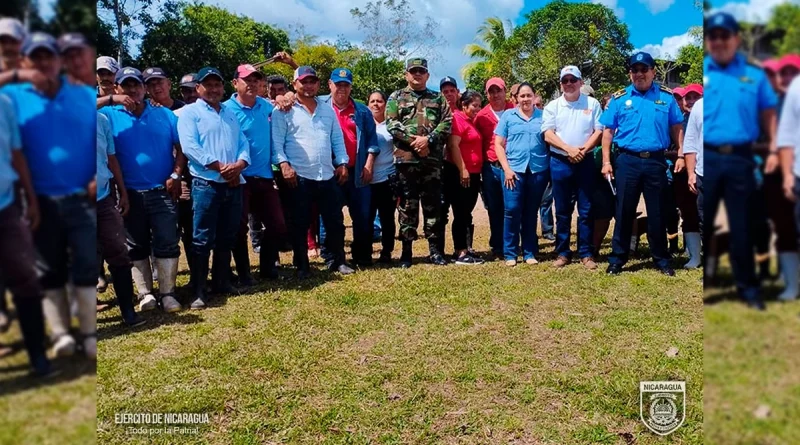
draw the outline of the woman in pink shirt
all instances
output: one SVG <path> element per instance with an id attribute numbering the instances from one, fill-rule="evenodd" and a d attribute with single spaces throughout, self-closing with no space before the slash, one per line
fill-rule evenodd
<path id="1" fill-rule="evenodd" d="M 472 224 L 472 212 L 476 204 L 481 185 L 480 176 L 483 161 L 482 138 L 474 123 L 475 117 L 481 109 L 482 98 L 479 92 L 467 91 L 460 96 L 458 108 L 453 114 L 452 132 L 448 139 L 447 148 L 449 156 L 443 167 L 443 182 L 444 192 L 453 209 L 452 237 L 456 256 L 456 264 L 468 265 L 481 264 L 484 261 L 469 253 L 467 241 L 469 228 Z"/>

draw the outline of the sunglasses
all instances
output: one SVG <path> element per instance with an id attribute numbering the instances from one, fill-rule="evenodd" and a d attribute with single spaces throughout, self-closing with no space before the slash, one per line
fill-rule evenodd
<path id="1" fill-rule="evenodd" d="M 719 33 L 710 33 L 706 35 L 706 39 L 713 42 L 713 41 L 720 40 L 726 41 L 732 38 L 732 34 L 729 32 L 721 32 Z"/>
<path id="2" fill-rule="evenodd" d="M 648 67 L 642 67 L 640 68 L 631 68 L 630 71 L 631 73 L 636 74 L 644 74 L 650 71 L 650 68 Z"/>
<path id="3" fill-rule="evenodd" d="M 561 84 L 573 84 L 578 82 L 579 80 L 579 79 L 572 77 L 567 78 L 561 79 Z"/>
<path id="4" fill-rule="evenodd" d="M 427 73 L 427 70 L 426 70 L 422 68 L 413 68 L 408 71 L 413 75 L 421 75 Z"/>

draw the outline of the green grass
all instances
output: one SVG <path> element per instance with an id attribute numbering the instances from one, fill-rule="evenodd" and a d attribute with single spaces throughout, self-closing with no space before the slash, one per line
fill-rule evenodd
<path id="1" fill-rule="evenodd" d="M 100 314 L 100 346 L 97 387 L 97 425 L 99 443 L 146 444 L 383 443 L 467 443 L 628 444 L 702 444 L 703 330 L 700 271 L 681 271 L 672 279 L 648 268 L 616 277 L 584 270 L 579 263 L 557 271 L 546 261 L 539 265 L 508 268 L 497 262 L 475 267 L 416 265 L 409 270 L 376 267 L 344 278 L 318 271 L 307 285 L 289 280 L 273 287 L 263 286 L 201 312 L 149 313 L 149 328 L 131 333 L 119 328 L 117 310 Z M 641 380 L 686 380 L 688 407 L 685 426 L 665 440 L 647 431 L 639 420 L 638 384 Z M 208 412 L 211 422 L 190 435 L 148 436 L 130 434 L 113 420 L 119 412 Z M 485 228 L 479 225 L 475 246 L 486 246 Z M 672 345 L 680 349 L 673 359 L 664 354 Z M 421 257 L 425 245 L 418 241 L 416 254 Z M 543 243 L 544 254 L 552 252 L 552 243 Z"/>
<path id="2" fill-rule="evenodd" d="M 706 306 L 704 347 L 705 357 L 705 432 L 707 444 L 734 445 L 743 444 L 773 445 L 796 444 L 800 435 L 800 334 L 800 302 L 785 303 L 769 302 L 765 313 L 754 312 L 737 300 L 727 300 Z M 730 289 L 714 289 L 706 291 L 708 299 L 731 293 Z M 769 407 L 769 416 L 760 418 L 754 414 L 761 405 Z M 776 289 L 767 288 L 767 296 L 774 296 Z M 722 271 L 723 276 L 730 273 L 727 269 Z"/>

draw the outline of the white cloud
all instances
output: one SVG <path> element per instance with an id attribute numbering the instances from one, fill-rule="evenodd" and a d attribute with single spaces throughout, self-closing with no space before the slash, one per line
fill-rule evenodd
<path id="1" fill-rule="evenodd" d="M 675 60 L 681 47 L 688 45 L 693 43 L 693 39 L 688 32 L 677 36 L 665 37 L 660 44 L 648 44 L 636 50 L 647 52 L 657 59 L 662 59 Z"/>
<path id="2" fill-rule="evenodd" d="M 604 5 L 611 9 L 620 20 L 624 19 L 625 9 L 618 6 L 618 0 L 592 0 L 592 3 Z"/>
<path id="3" fill-rule="evenodd" d="M 654 15 L 668 10 L 675 1 L 676 0 L 639 0 L 639 2 L 645 5 L 650 12 Z M 688 1 L 684 0 L 682 1 Z"/>
<path id="4" fill-rule="evenodd" d="M 772 15 L 773 8 L 784 3 L 791 3 L 800 4 L 800 0 L 750 0 L 746 3 L 735 3 L 733 2 L 727 3 L 718 8 L 714 8 L 710 12 L 724 11 L 730 13 L 738 20 L 753 23 L 766 23 Z"/>

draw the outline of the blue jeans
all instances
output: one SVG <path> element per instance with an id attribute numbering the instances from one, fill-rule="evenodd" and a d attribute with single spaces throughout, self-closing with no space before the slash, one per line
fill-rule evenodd
<path id="1" fill-rule="evenodd" d="M 307 234 L 311 221 L 311 206 L 312 202 L 316 203 L 321 217 L 320 232 L 321 240 L 324 232 L 324 246 L 326 250 L 325 264 L 330 268 L 337 267 L 344 262 L 344 224 L 342 210 L 343 202 L 342 189 L 336 182 L 335 177 L 325 181 L 316 181 L 304 178 L 297 177 L 297 187 L 288 189 L 290 211 L 289 228 L 294 254 L 294 263 L 298 270 L 309 270 Z"/>
<path id="2" fill-rule="evenodd" d="M 504 217 L 504 199 L 503 174 L 502 168 L 494 166 L 488 162 L 484 162 L 482 169 L 482 198 L 488 210 L 490 231 L 490 238 L 489 242 L 491 250 L 494 254 L 499 254 L 503 252 Z"/>
<path id="3" fill-rule="evenodd" d="M 132 261 L 144 260 L 152 253 L 155 258 L 176 258 L 180 257 L 177 201 L 172 200 L 164 187 L 156 190 L 142 191 L 128 190 L 130 209 L 124 220 L 128 237 L 127 241 L 130 248 L 129 255 Z"/>
<path id="4" fill-rule="evenodd" d="M 553 206 L 554 200 L 553 186 L 551 181 L 545 190 L 539 211 L 540 222 L 543 235 L 548 234 L 552 234 L 554 230 Z"/>
<path id="5" fill-rule="evenodd" d="M 374 221 L 371 217 L 371 186 L 355 187 L 355 171 L 350 168 L 348 181 L 340 187 L 344 201 L 343 204 L 347 206 L 353 224 L 353 241 L 351 245 L 351 252 L 354 262 L 370 262 L 372 254 L 373 225 Z M 326 230 L 320 215 L 320 230 L 321 256 L 328 262 L 334 260 L 325 246 Z"/>
<path id="6" fill-rule="evenodd" d="M 40 280 L 44 290 L 63 288 L 71 274 L 72 283 L 77 287 L 95 286 L 97 281 L 98 262 L 97 257 L 97 221 L 96 210 L 86 194 L 57 197 L 38 196 L 41 219 L 40 227 L 34 232 L 34 241 L 41 259 L 40 266 L 42 274 Z"/>
<path id="7" fill-rule="evenodd" d="M 238 232 L 242 211 L 242 186 L 231 187 L 226 183 L 219 183 L 198 178 L 193 178 L 192 189 L 193 215 L 193 253 L 207 258 L 213 248 L 216 252 L 226 252 L 221 256 L 230 259 L 230 251 L 234 246 Z"/>
<path id="8" fill-rule="evenodd" d="M 539 209 L 545 189 L 550 181 L 550 170 L 542 172 L 534 173 L 528 171 L 524 173 L 516 173 L 517 179 L 514 188 L 510 190 L 503 185 L 504 215 L 504 256 L 506 260 L 516 260 L 521 233 L 522 240 L 523 260 L 534 258 L 538 253 L 538 238 L 536 230 Z"/>
<path id="9" fill-rule="evenodd" d="M 566 157 L 551 153 L 550 161 L 553 195 L 555 203 L 557 231 L 555 247 L 557 254 L 571 259 L 570 238 L 572 216 L 575 205 L 573 195 L 577 195 L 578 221 L 578 235 L 577 244 L 579 257 L 584 258 L 593 256 L 593 220 L 591 208 L 591 198 L 595 181 L 594 172 L 594 158 L 586 158 L 578 164 L 571 164 Z"/>

